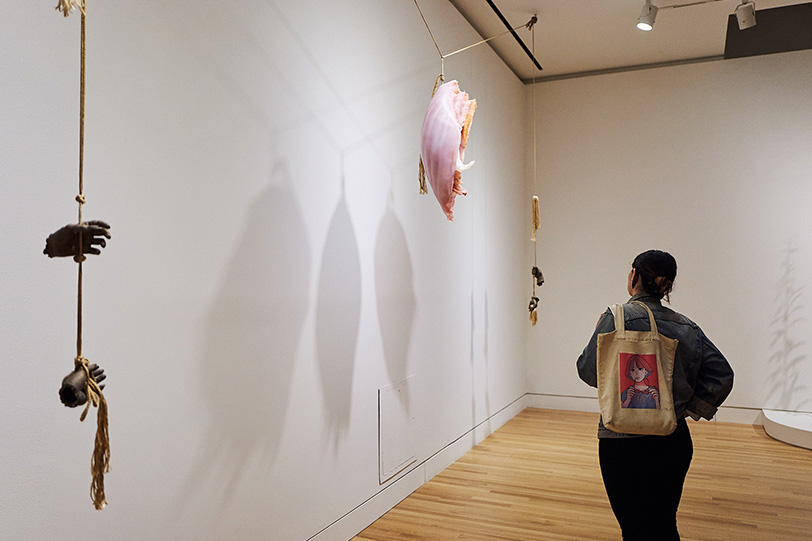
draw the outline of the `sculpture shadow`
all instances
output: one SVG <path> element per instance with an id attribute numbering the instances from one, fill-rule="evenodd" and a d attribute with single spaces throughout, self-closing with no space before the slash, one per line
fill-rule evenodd
<path id="1" fill-rule="evenodd" d="M 411 256 L 404 230 L 390 200 L 378 230 L 375 248 L 375 282 L 378 320 L 386 367 L 390 382 L 395 382 L 407 377 L 407 367 L 416 312 L 416 300 Z M 408 400 L 408 393 L 401 393 L 402 400 Z"/>
<path id="2" fill-rule="evenodd" d="M 269 468 L 277 450 L 288 405 L 292 373 L 310 298 L 310 254 L 304 220 L 285 169 L 278 165 L 273 171 L 271 185 L 256 199 L 249 212 L 243 234 L 212 307 L 206 327 L 205 346 L 200 365 L 200 383 L 207 414 L 207 425 L 201 453 L 189 475 L 185 486 L 188 500 L 199 490 L 222 492 L 222 503 L 232 498 L 239 482 Z"/>
<path id="3" fill-rule="evenodd" d="M 490 431 L 490 425 L 491 409 L 489 387 L 489 312 L 487 288 L 483 291 L 481 345 L 482 362 L 480 367 L 478 363 L 477 325 L 476 296 L 474 288 L 472 286 L 470 301 L 470 341 L 469 354 L 472 380 L 471 385 L 471 414 L 472 426 L 477 426 L 480 422 L 477 414 L 478 408 L 477 378 L 481 368 L 483 400 L 484 398 L 484 415 L 487 431 Z"/>
<path id="4" fill-rule="evenodd" d="M 803 289 L 798 283 L 795 277 L 796 273 L 795 256 L 797 249 L 789 245 L 785 249 L 781 269 L 780 289 L 777 297 L 775 314 L 770 326 L 772 330 L 771 355 L 768 361 L 769 368 L 766 379 L 768 395 L 767 402 L 771 408 L 796 411 L 812 407 L 812 399 L 808 398 L 809 394 L 809 387 L 802 376 L 805 367 L 809 361 L 807 356 L 803 351 L 806 342 L 796 338 L 798 324 L 804 321 Z"/>
<path id="5" fill-rule="evenodd" d="M 340 200 L 331 219 L 322 256 L 319 278 L 316 319 L 316 350 L 330 437 L 336 442 L 348 427 L 352 395 L 354 367 L 361 313 L 361 268 L 358 244 L 349 212 L 342 180 L 342 191 Z"/>

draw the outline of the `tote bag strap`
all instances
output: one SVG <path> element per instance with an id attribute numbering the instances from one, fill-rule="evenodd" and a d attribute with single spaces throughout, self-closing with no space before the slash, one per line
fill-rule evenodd
<path id="1" fill-rule="evenodd" d="M 615 304 L 610 308 L 614 316 L 615 328 L 615 335 L 617 339 L 625 339 L 625 324 L 623 304 L 617 303 L 619 304 Z"/>
<path id="2" fill-rule="evenodd" d="M 614 316 L 616 336 L 619 339 L 624 339 L 626 334 L 623 304 L 618 303 L 612 306 L 611 310 Z M 649 317 L 652 340 L 658 340 L 659 336 L 656 322 L 653 313 L 646 304 L 640 301 L 631 301 L 635 304 L 642 306 L 646 311 Z"/>
<path id="3" fill-rule="evenodd" d="M 657 326 L 652 312 L 648 306 L 644 303 L 640 301 L 633 301 L 633 303 L 642 306 L 646 311 L 649 317 L 650 322 L 650 326 L 651 332 L 654 338 L 652 339 L 658 339 L 659 337 Z"/>

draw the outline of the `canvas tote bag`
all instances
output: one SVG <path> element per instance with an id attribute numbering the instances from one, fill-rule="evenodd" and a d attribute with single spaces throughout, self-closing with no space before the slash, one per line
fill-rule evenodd
<path id="1" fill-rule="evenodd" d="M 611 306 L 615 321 L 615 331 L 598 335 L 597 358 L 598 397 L 603 425 L 614 432 L 633 434 L 667 435 L 673 432 L 676 426 L 672 389 L 674 359 L 678 341 L 659 334 L 652 312 L 643 302 L 633 301 L 645 309 L 649 316 L 651 331 L 634 331 L 626 330 L 622 303 Z"/>

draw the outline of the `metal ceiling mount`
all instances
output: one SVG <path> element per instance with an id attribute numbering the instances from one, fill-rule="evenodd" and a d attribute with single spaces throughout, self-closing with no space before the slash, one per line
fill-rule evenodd
<path id="1" fill-rule="evenodd" d="M 539 71 L 543 69 L 539 62 L 536 58 L 533 51 L 531 51 L 520 37 L 515 31 L 507 19 L 492 0 L 486 0 L 487 3 L 502 22 L 520 46 L 525 52 Z"/>

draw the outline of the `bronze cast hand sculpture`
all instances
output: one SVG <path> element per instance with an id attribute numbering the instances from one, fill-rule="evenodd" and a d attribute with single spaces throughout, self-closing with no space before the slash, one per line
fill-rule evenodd
<path id="1" fill-rule="evenodd" d="M 101 251 L 97 246 L 102 248 L 106 246 L 105 238 L 110 239 L 109 224 L 99 219 L 78 224 L 68 224 L 50 235 L 46 240 L 46 246 L 43 253 L 51 257 L 66 257 L 70 256 L 79 257 L 79 239 L 81 234 L 83 254 L 99 255 Z"/>
<path id="2" fill-rule="evenodd" d="M 75 407 L 80 406 L 86 403 L 88 398 L 86 393 L 87 383 L 87 377 L 85 371 L 80 368 L 75 370 L 69 374 L 63 379 L 59 394 L 61 402 L 67 407 Z M 93 364 L 88 367 L 91 376 L 99 386 L 100 389 L 104 389 L 105 385 L 100 383 L 106 379 L 104 372 L 97 364 Z"/>

